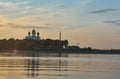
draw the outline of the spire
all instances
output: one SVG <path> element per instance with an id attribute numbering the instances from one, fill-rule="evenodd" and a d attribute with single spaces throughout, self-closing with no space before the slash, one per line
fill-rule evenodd
<path id="1" fill-rule="evenodd" d="M 61 42 L 61 30 L 59 33 L 59 39 Z"/>

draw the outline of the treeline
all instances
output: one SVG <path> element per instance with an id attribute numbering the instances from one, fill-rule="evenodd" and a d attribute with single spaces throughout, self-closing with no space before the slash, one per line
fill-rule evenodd
<path id="1" fill-rule="evenodd" d="M 7 39 L 0 40 L 0 50 L 12 50 L 16 49 L 17 50 L 31 50 L 36 49 L 40 50 L 49 49 L 59 49 L 65 47 L 69 46 L 68 45 L 68 40 L 61 40 L 63 41 L 57 40 L 48 39 L 44 40 L 45 39 L 38 41 L 37 41 L 30 39 L 25 39 L 21 40 L 17 39 L 15 40 L 14 38 L 10 38 L 12 39 L 6 40 Z"/>

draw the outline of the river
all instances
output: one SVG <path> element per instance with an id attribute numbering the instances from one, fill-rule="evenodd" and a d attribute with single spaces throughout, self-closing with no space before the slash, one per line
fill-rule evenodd
<path id="1" fill-rule="evenodd" d="M 13 52 L 0 52 L 0 79 L 120 79 L 120 55 L 116 55 L 100 54 L 76 54 L 66 53 L 68 54 L 49 53 L 41 52 L 43 53 L 33 52 L 19 52 L 15 51 Z"/>

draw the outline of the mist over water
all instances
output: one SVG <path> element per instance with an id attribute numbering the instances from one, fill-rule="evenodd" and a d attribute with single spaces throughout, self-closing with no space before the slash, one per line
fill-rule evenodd
<path id="1" fill-rule="evenodd" d="M 120 77 L 120 55 L 106 55 L 86 54 L 68 54 L 48 53 L 42 52 L 44 53 L 28 52 L 19 52 L 15 51 L 17 52 L 0 52 L 0 79 L 119 79 Z"/>

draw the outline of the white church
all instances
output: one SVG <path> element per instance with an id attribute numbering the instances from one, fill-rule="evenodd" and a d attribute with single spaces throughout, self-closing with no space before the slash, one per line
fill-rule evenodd
<path id="1" fill-rule="evenodd" d="M 29 33 L 28 31 L 28 36 L 25 37 L 25 39 L 29 39 L 38 40 L 38 41 L 41 40 L 40 35 L 40 33 L 38 31 L 37 34 L 35 29 L 32 30 L 32 36 L 30 31 Z"/>

